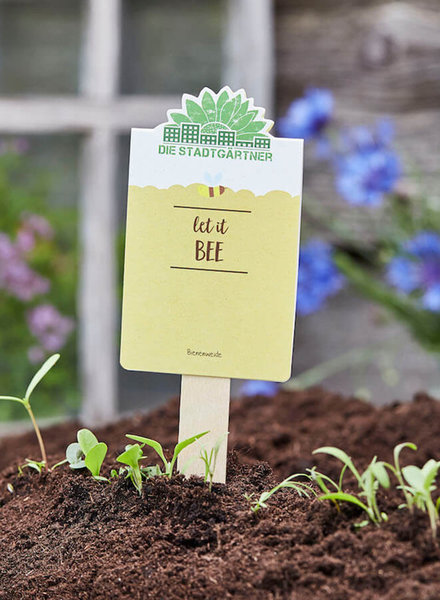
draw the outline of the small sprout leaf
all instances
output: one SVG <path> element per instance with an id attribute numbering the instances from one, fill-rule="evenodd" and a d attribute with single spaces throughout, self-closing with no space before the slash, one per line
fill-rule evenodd
<path id="1" fill-rule="evenodd" d="M 172 477 L 173 469 L 176 460 L 181 451 L 201 437 L 207 434 L 207 431 L 200 434 L 198 434 L 181 442 L 176 445 L 171 462 L 168 462 L 165 457 L 162 446 L 159 442 L 146 437 L 131 434 L 127 434 L 126 437 L 154 449 L 161 459 L 164 465 L 164 472 L 162 474 L 170 478 Z"/>
<path id="2" fill-rule="evenodd" d="M 139 462 L 143 457 L 142 450 L 138 443 L 134 445 L 128 445 L 123 453 L 118 456 L 116 460 L 128 466 L 126 478 L 130 478 L 133 484 L 140 494 L 142 493 L 142 475 L 140 469 Z M 122 475 L 122 471 L 120 469 L 120 475 Z"/>
<path id="3" fill-rule="evenodd" d="M 43 461 L 40 462 L 29 459 L 26 459 L 26 462 L 18 467 L 18 471 L 19 475 L 23 475 L 23 469 L 25 468 L 29 468 L 33 469 L 39 473 L 40 474 L 45 467 L 45 462 Z"/>
<path id="4" fill-rule="evenodd" d="M 330 500 L 343 501 L 351 503 L 361 508 L 369 514 L 370 512 L 369 508 L 361 501 L 354 495 L 342 492 L 337 492 L 333 493 L 327 494 L 319 497 L 319 500 L 326 500 L 326 499 Z"/>
<path id="5" fill-rule="evenodd" d="M 159 465 L 155 465 L 153 466 L 149 466 L 141 468 L 141 472 L 148 478 L 156 477 L 162 475 L 161 469 L 160 469 Z"/>
<path id="6" fill-rule="evenodd" d="M 84 455 L 78 442 L 74 442 L 69 444 L 66 450 L 66 459 L 69 463 L 70 467 L 73 469 L 85 468 Z"/>
<path id="7" fill-rule="evenodd" d="M 127 434 L 126 437 L 135 441 L 145 444 L 154 449 L 159 456 L 163 462 L 166 467 L 167 461 L 164 455 L 163 449 L 160 443 L 154 440 L 140 436 L 135 435 L 131 434 Z"/>
<path id="8" fill-rule="evenodd" d="M 417 490 L 424 490 L 424 476 L 421 469 L 418 466 L 410 465 L 402 468 L 402 473 L 404 477 L 410 486 Z"/>
<path id="9" fill-rule="evenodd" d="M 204 464 L 205 469 L 204 482 L 209 482 L 209 491 L 211 492 L 214 478 L 217 460 L 221 445 L 229 433 L 229 432 L 219 437 L 209 452 L 203 445 L 200 452 L 200 458 Z M 184 472 L 187 467 L 188 460 L 180 471 Z"/>
<path id="10" fill-rule="evenodd" d="M 98 443 L 90 449 L 86 455 L 85 460 L 85 465 L 89 470 L 93 477 L 98 478 L 100 475 L 100 471 L 101 467 L 106 455 L 107 451 L 107 445 L 104 442 Z"/>
<path id="11" fill-rule="evenodd" d="M 372 466 L 372 471 L 376 478 L 379 482 L 381 486 L 387 489 L 390 487 L 390 481 L 388 473 L 385 467 L 383 462 L 375 462 Z"/>
<path id="12" fill-rule="evenodd" d="M 247 498 L 251 505 L 251 510 L 255 513 L 262 508 L 266 508 L 267 506 L 266 501 L 275 493 L 279 490 L 285 488 L 290 488 L 295 490 L 299 496 L 304 496 L 309 497 L 309 493 L 316 495 L 315 490 L 310 485 L 299 481 L 295 482 L 291 481 L 300 477 L 310 480 L 313 478 L 306 474 L 298 473 L 300 474 L 294 474 L 285 479 L 279 484 L 270 490 L 262 492 L 258 500 L 251 500 L 253 494 L 247 495 L 245 494 L 246 500 Z"/>
<path id="13" fill-rule="evenodd" d="M 369 525 L 370 521 L 367 519 L 355 524 L 354 526 L 356 529 L 360 529 L 365 527 Z"/>
<path id="14" fill-rule="evenodd" d="M 38 384 L 56 363 L 59 360 L 60 356 L 59 354 L 54 354 L 47 359 L 36 374 L 35 374 L 30 383 L 26 391 L 24 400 L 28 402 L 31 395 L 35 388 Z"/>
<path id="15" fill-rule="evenodd" d="M 324 453 L 334 457 L 340 460 L 355 476 L 359 482 L 360 476 L 351 459 L 349 455 L 342 450 L 338 448 L 325 446 L 326 447 L 321 447 L 313 451 L 313 454 Z"/>
<path id="16" fill-rule="evenodd" d="M 98 440 L 94 434 L 90 430 L 86 429 L 80 429 L 77 433 L 77 439 L 81 449 L 84 455 L 87 455 L 92 448 L 98 444 Z"/>
<path id="17" fill-rule="evenodd" d="M 440 462 L 436 462 L 433 458 L 426 463 L 422 469 L 422 472 L 425 479 L 425 490 L 430 491 L 433 483 L 437 475 L 438 470 L 440 465 Z"/>
<path id="18" fill-rule="evenodd" d="M 171 477 L 174 465 L 177 459 L 179 454 L 187 447 L 192 444 L 197 440 L 209 433 L 209 431 L 205 431 L 205 432 L 195 435 L 177 444 L 175 447 L 170 465 L 170 471 L 169 476 Z"/>
<path id="19" fill-rule="evenodd" d="M 137 444 L 133 445 L 130 445 L 126 447 L 125 451 L 118 456 L 116 460 L 122 463 L 132 467 L 137 467 L 139 461 L 142 457 L 142 451 L 141 447 Z"/>
<path id="20" fill-rule="evenodd" d="M 405 443 L 398 444 L 394 449 L 394 462 L 397 467 L 399 464 L 399 460 L 400 454 L 403 449 L 407 448 L 411 449 L 415 451 L 417 450 L 417 446 L 413 443 L 409 442 L 403 442 Z"/>

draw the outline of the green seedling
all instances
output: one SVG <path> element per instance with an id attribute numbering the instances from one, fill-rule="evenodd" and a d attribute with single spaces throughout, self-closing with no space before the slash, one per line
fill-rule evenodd
<path id="1" fill-rule="evenodd" d="M 127 434 L 126 437 L 140 443 L 142 448 L 146 445 L 154 449 L 163 462 L 164 468 L 163 472 L 159 467 L 155 467 L 158 474 L 171 478 L 173 473 L 173 469 L 176 461 L 179 455 L 184 449 L 209 432 L 206 431 L 184 440 L 176 445 L 170 463 L 166 460 L 163 449 L 160 443 L 154 440 L 140 436 L 131 434 Z"/>
<path id="2" fill-rule="evenodd" d="M 213 479 L 215 471 L 217 460 L 218 454 L 221 446 L 228 434 L 220 437 L 216 442 L 209 452 L 205 447 L 202 447 L 200 453 L 200 459 L 203 461 L 205 469 L 204 481 L 205 483 L 209 482 L 208 486 L 210 492 L 212 491 Z"/>
<path id="3" fill-rule="evenodd" d="M 128 466 L 125 468 L 126 478 L 129 478 L 141 496 L 142 490 L 142 474 L 139 462 L 144 458 L 141 446 L 137 444 L 126 446 L 125 451 L 118 456 L 116 460 Z M 123 474 L 121 470 L 119 474 Z"/>
<path id="4" fill-rule="evenodd" d="M 267 506 L 266 502 L 273 494 L 282 489 L 290 488 L 295 490 L 299 496 L 309 497 L 311 494 L 316 495 L 315 491 L 309 484 L 299 481 L 292 481 L 295 479 L 302 477 L 306 477 L 311 480 L 310 476 L 303 474 L 293 474 L 269 491 L 263 492 L 257 500 L 253 500 L 253 494 L 244 494 L 245 498 L 250 502 L 251 509 L 255 514 L 262 508 L 266 508 Z"/>
<path id="5" fill-rule="evenodd" d="M 410 494 L 407 490 L 403 479 L 402 470 L 400 466 L 400 454 L 403 449 L 408 448 L 417 451 L 417 446 L 410 442 L 406 442 L 397 445 L 394 449 L 393 454 L 394 461 L 394 465 L 389 464 L 387 463 L 386 465 L 389 470 L 394 473 L 399 483 L 399 487 L 402 491 L 405 497 L 406 504 L 402 505 L 407 507 L 413 513 L 413 505 L 411 501 L 412 496 Z"/>
<path id="6" fill-rule="evenodd" d="M 409 501 L 406 506 L 410 509 L 415 506 L 423 511 L 428 513 L 433 539 L 436 540 L 439 515 L 440 497 L 435 504 L 431 493 L 436 490 L 435 480 L 440 466 L 440 462 L 430 458 L 422 468 L 413 465 L 407 466 L 402 468 L 402 474 L 405 481 L 402 490 L 408 493 Z"/>
<path id="7" fill-rule="evenodd" d="M 35 388 L 60 358 L 60 354 L 55 354 L 47 359 L 32 379 L 27 389 L 23 398 L 12 396 L 0 396 L 0 400 L 7 400 L 20 403 L 26 410 L 30 418 L 36 434 L 42 457 L 42 461 L 45 470 L 48 470 L 47 460 L 47 456 L 42 436 L 34 415 L 31 405 L 30 400 L 31 395 Z"/>
<path id="8" fill-rule="evenodd" d="M 30 468 L 36 470 L 40 475 L 41 473 L 45 467 L 45 463 L 42 461 L 40 462 L 29 459 L 24 459 L 27 461 L 22 465 L 18 466 L 18 471 L 19 475 L 23 475 L 23 469 L 26 468 Z"/>
<path id="9" fill-rule="evenodd" d="M 339 479 L 338 490 L 334 492 L 325 492 L 324 495 L 319 497 L 320 500 L 329 500 L 339 502 L 348 502 L 356 505 L 366 512 L 370 521 L 377 524 L 388 519 L 386 513 L 380 511 L 377 504 L 377 491 L 380 485 L 385 488 L 390 488 L 390 481 L 387 469 L 387 464 L 374 458 L 362 474 L 360 473 L 355 466 L 351 458 L 342 450 L 332 447 L 323 447 L 317 449 L 312 453 L 324 453 L 339 459 L 343 464 Z M 359 496 L 365 499 L 365 502 L 355 495 L 346 493 L 342 491 L 343 478 L 347 469 L 353 474 L 357 481 L 360 491 Z M 357 525 L 360 527 L 367 525 L 369 521 L 365 520 Z"/>
<path id="10" fill-rule="evenodd" d="M 318 471 L 315 466 L 310 469 L 307 469 L 310 479 L 317 484 L 321 491 L 325 494 L 331 493 L 331 490 L 327 484 L 330 484 L 334 490 L 339 493 L 343 491 L 341 487 L 342 482 L 337 483 L 328 476 Z M 334 504 L 338 511 L 340 511 L 339 503 L 335 500 L 331 500 Z"/>
<path id="11" fill-rule="evenodd" d="M 57 466 L 67 461 L 72 469 L 78 469 L 87 468 L 95 479 L 101 481 L 107 481 L 107 479 L 99 474 L 108 449 L 106 444 L 98 441 L 95 435 L 88 429 L 82 429 L 77 432 L 77 442 L 69 444 L 66 450 L 66 460 L 56 465 Z"/>

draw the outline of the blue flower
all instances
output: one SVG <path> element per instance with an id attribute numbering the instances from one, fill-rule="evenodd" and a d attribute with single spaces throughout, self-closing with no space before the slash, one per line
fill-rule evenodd
<path id="1" fill-rule="evenodd" d="M 333 111 L 333 96 L 329 90 L 315 88 L 311 88 L 306 91 L 303 97 L 292 102 L 285 116 L 280 119 L 277 126 L 282 137 L 310 139 L 318 137 L 331 119 Z"/>
<path id="2" fill-rule="evenodd" d="M 244 382 L 240 389 L 241 394 L 244 396 L 261 396 L 270 397 L 275 396 L 279 388 L 279 384 L 275 382 L 259 380 L 249 380 Z"/>
<path id="3" fill-rule="evenodd" d="M 377 123 L 374 130 L 363 127 L 354 128 L 346 133 L 343 138 L 343 153 L 338 156 L 335 161 L 336 177 L 336 189 L 347 202 L 356 205 L 377 206 L 382 202 L 384 194 L 391 192 L 394 188 L 401 175 L 401 166 L 398 156 L 390 149 L 389 145 L 393 137 L 393 127 L 391 121 L 383 120 Z"/>
<path id="4" fill-rule="evenodd" d="M 316 240 L 312 240 L 301 247 L 299 261 L 298 292 L 297 308 L 300 315 L 306 315 L 314 312 L 320 309 L 323 305 L 328 297 L 334 294 L 341 289 L 344 284 L 345 280 L 341 273 L 338 270 L 333 260 L 331 247 L 326 243 Z"/>
<path id="5" fill-rule="evenodd" d="M 427 310 L 434 312 L 440 312 L 440 235 L 430 231 L 422 231 L 402 246 L 402 255 L 397 256 L 390 261 L 387 270 L 387 278 L 393 287 L 405 293 L 418 292 L 421 298 L 421 305 Z"/>

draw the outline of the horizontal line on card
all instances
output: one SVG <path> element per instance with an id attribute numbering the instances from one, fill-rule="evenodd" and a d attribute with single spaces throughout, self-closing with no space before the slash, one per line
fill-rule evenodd
<path id="1" fill-rule="evenodd" d="M 244 274 L 248 274 L 248 272 L 246 271 L 232 270 L 220 269 L 216 269 L 202 268 L 194 267 L 174 266 L 170 266 L 171 269 L 191 270 L 206 271 L 214 272 L 231 273 Z"/>
<path id="2" fill-rule="evenodd" d="M 236 209 L 232 209 L 213 207 L 204 207 L 192 206 L 174 205 L 174 208 L 180 208 L 198 210 L 206 210 L 219 211 L 228 212 L 249 213 L 249 214 L 253 211 L 248 210 Z"/>

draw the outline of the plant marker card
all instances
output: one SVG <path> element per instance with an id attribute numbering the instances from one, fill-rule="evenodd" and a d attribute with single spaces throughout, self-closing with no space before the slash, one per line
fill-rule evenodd
<path id="1" fill-rule="evenodd" d="M 239 378 L 284 381 L 290 378 L 296 296 L 302 184 L 303 140 L 273 138 L 269 133 L 272 122 L 264 119 L 264 110 L 255 106 L 242 89 L 234 93 L 226 86 L 217 94 L 206 88 L 196 97 L 184 94 L 181 108 L 168 111 L 168 122 L 153 129 L 133 129 L 131 141 L 122 324 L 121 363 L 126 369 L 223 378 Z"/>

